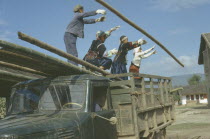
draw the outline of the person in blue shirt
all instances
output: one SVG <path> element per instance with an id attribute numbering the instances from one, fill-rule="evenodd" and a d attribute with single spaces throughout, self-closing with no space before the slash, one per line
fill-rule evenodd
<path id="1" fill-rule="evenodd" d="M 106 90 L 100 90 L 100 92 L 95 92 L 93 98 L 94 96 L 93 108 L 93 112 L 103 111 L 103 109 L 105 105 L 107 97 L 106 96 L 106 91 L 108 90 L 104 89 Z"/>
<path id="2" fill-rule="evenodd" d="M 83 6 L 79 5 L 78 5 L 74 7 L 75 16 L 74 17 L 67 27 L 64 36 L 64 40 L 67 52 L 68 53 L 76 57 L 78 57 L 78 54 L 76 46 L 77 37 L 82 38 L 84 38 L 84 24 L 92 24 L 97 22 L 101 22 L 105 20 L 105 18 L 104 16 L 97 19 L 83 19 L 86 17 L 93 16 L 97 14 L 106 14 L 106 11 L 104 10 L 99 9 L 99 10 L 88 12 L 84 12 L 84 10 Z M 75 65 L 79 65 L 78 64 L 72 61 L 67 61 Z"/>

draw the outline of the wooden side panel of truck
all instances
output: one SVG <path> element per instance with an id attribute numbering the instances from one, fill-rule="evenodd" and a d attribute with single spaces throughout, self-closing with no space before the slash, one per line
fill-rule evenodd
<path id="1" fill-rule="evenodd" d="M 171 86 L 172 88 L 171 82 L 171 78 L 158 76 L 149 75 L 141 74 L 135 74 L 127 73 L 129 74 L 113 75 L 109 76 L 110 78 L 128 76 L 129 80 L 118 81 L 114 81 L 110 83 L 110 90 L 113 108 L 115 109 L 118 120 L 117 127 L 118 135 L 119 139 L 127 139 L 152 138 L 164 138 L 166 134 L 165 128 L 171 124 L 175 120 L 174 113 L 174 103 L 172 98 L 170 94 Z"/>

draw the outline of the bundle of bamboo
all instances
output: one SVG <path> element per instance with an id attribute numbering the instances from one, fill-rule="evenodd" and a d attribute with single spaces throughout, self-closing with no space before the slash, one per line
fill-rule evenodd
<path id="1" fill-rule="evenodd" d="M 75 66 L 67 62 L 58 59 L 39 52 L 22 46 L 1 40 L 0 41 L 0 48 L 1 46 L 0 53 L 0 81 L 1 87 L 0 96 L 9 96 L 10 89 L 12 85 L 16 84 L 18 82 L 32 79 L 48 77 L 57 76 L 67 75 L 78 74 L 94 74 L 94 73 L 84 69 L 80 67 Z"/>
<path id="2" fill-rule="evenodd" d="M 91 70 L 88 70 L 71 64 L 54 57 L 45 54 L 16 44 L 1 40 L 0 41 L 0 83 L 5 86 L 0 92 L 0 96 L 8 96 L 9 92 L 9 88 L 13 85 L 18 82 L 32 79 L 48 77 L 61 76 L 80 74 L 90 74 L 99 75 L 91 71 L 96 71 L 103 75 L 107 75 L 111 74 L 97 67 L 75 57 L 54 47 L 47 44 L 29 36 L 19 32 L 18 34 L 19 38 L 49 51 L 63 57 L 78 63 L 84 66 Z"/>
<path id="3" fill-rule="evenodd" d="M 39 52 L 32 49 L 28 48 L 15 44 L 6 41 L 0 40 L 0 48 L 1 46 L 0 53 L 0 81 L 1 87 L 0 96 L 8 96 L 10 87 L 18 82 L 33 79 L 39 78 L 69 75 L 80 74 L 94 74 L 94 73 L 83 68 L 79 67 L 76 66 L 69 63 L 47 55 Z"/>
<path id="4" fill-rule="evenodd" d="M 0 50 L 0 60 L 4 62 L 0 62 L 1 66 L 6 66 L 13 69 L 18 69 L 23 71 L 32 73 L 45 76 L 59 76 L 63 75 L 82 74 L 93 74 L 93 73 L 80 67 L 78 67 L 69 63 L 47 55 L 39 52 L 32 49 L 28 48 L 15 44 L 1 40 L 0 41 L 0 46 L 4 49 Z M 12 64 L 7 64 L 10 63 Z"/>

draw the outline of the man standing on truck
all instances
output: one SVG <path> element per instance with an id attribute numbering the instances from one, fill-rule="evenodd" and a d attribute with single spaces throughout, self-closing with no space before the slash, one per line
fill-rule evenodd
<path id="1" fill-rule="evenodd" d="M 74 7 L 75 16 L 74 17 L 67 27 L 64 36 L 64 40 L 67 52 L 68 53 L 76 57 L 78 57 L 78 54 L 76 46 L 77 37 L 82 38 L 84 38 L 84 24 L 92 24 L 97 22 L 101 22 L 105 20 L 105 17 L 103 16 L 97 19 L 83 19 L 83 18 L 96 15 L 97 14 L 101 14 L 105 15 L 106 13 L 106 11 L 104 10 L 99 9 L 99 10 L 88 12 L 84 12 L 84 10 L 83 6 L 79 5 L 78 5 Z M 68 60 L 68 62 L 69 62 L 75 65 L 79 65 L 77 63 Z"/>

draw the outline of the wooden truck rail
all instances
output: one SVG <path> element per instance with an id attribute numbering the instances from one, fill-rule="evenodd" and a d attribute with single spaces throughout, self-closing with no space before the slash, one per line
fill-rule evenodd
<path id="1" fill-rule="evenodd" d="M 142 74 L 135 74 L 129 73 L 127 74 L 112 75 L 106 76 L 110 78 L 127 76 L 131 79 L 120 81 L 115 81 L 110 83 L 110 91 L 112 99 L 113 104 L 113 108 L 115 109 L 118 120 L 117 128 L 118 132 L 118 136 L 122 138 L 126 138 L 131 137 L 129 138 L 149 137 L 154 138 L 154 136 L 165 136 L 165 128 L 173 122 L 175 118 L 174 115 L 174 102 L 170 94 L 170 90 L 172 89 L 171 78 L 159 76 L 150 75 Z"/>

